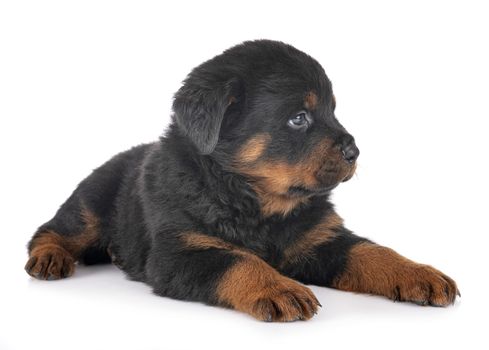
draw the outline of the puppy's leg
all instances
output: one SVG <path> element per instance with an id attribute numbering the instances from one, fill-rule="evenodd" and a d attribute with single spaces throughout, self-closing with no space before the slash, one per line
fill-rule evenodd
<path id="1" fill-rule="evenodd" d="M 113 239 L 112 234 L 116 229 L 117 213 L 117 198 L 125 193 L 126 202 L 137 202 L 131 198 L 131 192 L 135 185 L 130 181 L 136 177 L 140 162 L 144 159 L 144 154 L 150 145 L 142 145 L 119 154 L 92 172 L 88 177 L 83 180 L 50 221 L 40 227 L 28 244 L 29 259 L 25 267 L 26 271 L 32 276 L 41 279 L 57 279 L 69 276 L 73 273 L 75 260 L 86 264 L 107 263 L 111 261 L 107 251 Z M 132 190 L 124 191 L 124 184 Z"/>
<path id="2" fill-rule="evenodd" d="M 392 249 L 368 242 L 364 242 L 353 246 L 348 254 L 348 262 L 345 269 L 333 282 L 332 286 L 342 290 L 382 295 L 397 301 L 409 301 L 421 305 L 446 306 L 453 303 L 459 294 L 456 284 L 452 279 L 441 272 L 430 266 L 416 263 L 398 254 Z"/>
<path id="3" fill-rule="evenodd" d="M 29 258 L 25 267 L 26 272 L 33 277 L 38 279 L 51 280 L 63 278 L 71 276 L 74 271 L 76 261 L 82 258 L 84 253 L 90 251 L 93 256 L 93 249 L 99 238 L 99 220 L 90 210 L 82 206 L 79 199 L 76 195 L 72 195 L 60 209 L 56 215 L 52 220 L 40 227 L 31 240 L 28 245 Z"/>
<path id="4" fill-rule="evenodd" d="M 310 319 L 316 312 L 319 303 L 311 291 L 306 287 L 293 280 L 282 275 L 257 256 L 252 253 L 236 247 L 217 238 L 194 232 L 188 232 L 180 235 L 178 246 L 174 245 L 172 250 L 164 253 L 162 249 L 157 249 L 159 254 L 151 254 L 149 262 L 149 271 L 148 276 L 156 294 L 181 299 L 199 301 L 210 304 L 228 307 L 247 313 L 260 320 L 271 321 L 289 321 Z M 162 246 L 168 247 L 168 242 L 162 242 Z"/>
<path id="5" fill-rule="evenodd" d="M 380 295 L 399 301 L 408 301 L 423 305 L 446 306 L 454 302 L 458 291 L 456 284 L 452 279 L 439 271 L 429 266 L 416 263 L 398 254 L 391 249 L 377 245 L 364 238 L 355 235 L 343 227 L 341 219 L 334 213 L 324 216 L 324 220 L 286 249 L 284 253 L 284 258 L 280 267 L 280 271 L 289 276 L 303 282 L 332 287 L 342 290 Z"/>

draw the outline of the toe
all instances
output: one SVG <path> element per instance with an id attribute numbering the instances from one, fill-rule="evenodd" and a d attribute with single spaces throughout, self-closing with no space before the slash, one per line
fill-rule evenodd
<path id="1" fill-rule="evenodd" d="M 74 259 L 66 251 L 59 250 L 52 253 L 38 254 L 31 256 L 25 266 L 26 272 L 32 277 L 43 280 L 54 280 L 67 277 L 73 274 L 74 268 Z"/>

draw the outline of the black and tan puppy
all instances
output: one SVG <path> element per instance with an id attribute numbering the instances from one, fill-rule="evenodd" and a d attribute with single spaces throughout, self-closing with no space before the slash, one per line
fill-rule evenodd
<path id="1" fill-rule="evenodd" d="M 173 120 L 165 136 L 155 143 L 136 147 L 114 157 L 83 180 L 51 220 L 40 227 L 28 245 L 29 259 L 25 269 L 34 278 L 50 280 L 68 277 L 73 273 L 77 262 L 91 264 L 111 261 L 132 279 L 148 283 L 158 295 L 228 307 L 248 313 L 262 321 L 287 321 L 312 318 L 320 304 L 306 284 L 312 284 L 350 291 L 382 295 L 394 300 L 409 301 L 424 305 L 445 306 L 454 302 L 458 291 L 454 281 L 436 269 L 410 261 L 392 250 L 355 235 L 345 228 L 328 199 L 332 189 L 353 176 L 359 151 L 352 137 L 335 118 L 335 100 L 330 82 L 320 64 L 307 55 L 286 44 L 263 40 L 243 43 L 204 63 L 191 72 L 175 96 Z"/>

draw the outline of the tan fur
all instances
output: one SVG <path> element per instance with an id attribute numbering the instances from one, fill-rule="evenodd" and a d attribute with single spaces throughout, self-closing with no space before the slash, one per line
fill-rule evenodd
<path id="1" fill-rule="evenodd" d="M 352 169 L 350 165 L 343 161 L 341 154 L 337 149 L 333 147 L 330 139 L 326 138 L 316 146 L 306 158 L 297 163 L 290 163 L 279 160 L 264 160 L 260 161 L 257 155 L 261 155 L 262 146 L 265 142 L 261 137 L 250 139 L 251 146 L 245 146 L 239 154 L 236 164 L 236 170 L 252 179 L 252 186 L 258 195 L 262 209 L 262 213 L 265 217 L 275 214 L 286 215 L 299 205 L 306 202 L 308 198 L 287 195 L 288 189 L 292 186 L 302 186 L 306 188 L 313 188 L 319 185 L 318 176 L 321 176 L 321 168 L 326 164 L 335 164 L 337 177 L 331 180 L 339 182 L 348 177 Z M 244 162 L 243 159 L 258 160 L 254 162 Z"/>
<path id="2" fill-rule="evenodd" d="M 188 249 L 209 249 L 213 248 L 226 250 L 236 255 L 239 260 L 222 276 L 216 288 L 219 303 L 247 313 L 261 320 L 280 321 L 291 321 L 297 319 L 310 319 L 317 310 L 318 302 L 312 292 L 306 287 L 282 275 L 250 251 L 227 242 L 219 238 L 195 232 L 185 232 L 180 235 L 180 238 Z"/>
<path id="3" fill-rule="evenodd" d="M 304 233 L 302 237 L 284 250 L 283 259 L 281 263 L 281 268 L 289 264 L 295 264 L 304 259 L 308 259 L 313 252 L 314 248 L 332 239 L 336 234 L 333 230 L 342 226 L 343 220 L 334 212 L 327 216 L 317 225 L 310 230 Z"/>
<path id="4" fill-rule="evenodd" d="M 304 107 L 309 110 L 312 111 L 314 111 L 317 107 L 318 102 L 318 98 L 316 94 L 312 91 L 311 91 L 307 93 L 304 99 Z"/>
<path id="5" fill-rule="evenodd" d="M 361 243 L 352 248 L 349 255 L 349 260 L 345 271 L 332 285 L 339 289 L 349 291 L 382 295 L 395 300 L 405 300 L 444 306 L 454 301 L 457 291 L 456 283 L 447 276 L 430 266 L 418 264 L 400 255 L 391 249 L 370 243 Z"/>
<path id="6" fill-rule="evenodd" d="M 91 213 L 86 210 L 83 210 L 82 214 L 85 225 L 83 232 L 73 236 L 62 236 L 55 232 L 50 230 L 41 233 L 33 240 L 33 247 L 31 251 L 31 255 L 36 253 L 40 250 L 47 246 L 57 245 L 57 246 L 61 247 L 70 253 L 73 257 L 77 258 L 81 252 L 98 239 L 98 219 Z"/>
<path id="7" fill-rule="evenodd" d="M 346 181 L 350 179 L 355 175 L 357 168 L 357 164 L 355 161 L 352 166 L 346 177 L 342 180 L 345 181 Z"/>
<path id="8" fill-rule="evenodd" d="M 47 230 L 38 234 L 33 240 L 32 244 L 32 248 L 29 254 L 29 259 L 26 265 L 26 269 L 28 273 L 37 278 L 45 279 L 49 278 L 56 279 L 62 277 L 66 277 L 72 274 L 74 270 L 74 264 L 84 250 L 98 240 L 98 218 L 87 210 L 83 210 L 81 214 L 85 223 L 84 231 L 79 234 L 72 236 L 63 236 L 51 230 Z"/>
<path id="9" fill-rule="evenodd" d="M 259 134 L 248 140 L 241 148 L 237 158 L 240 163 L 249 163 L 254 162 L 262 155 L 266 148 L 270 140 L 270 135 L 266 133 L 262 133 L 264 134 Z"/>
<path id="10" fill-rule="evenodd" d="M 267 217 L 276 214 L 280 215 L 285 216 L 293 210 L 299 205 L 308 202 L 309 198 L 305 197 L 294 197 L 266 192 L 255 186 L 255 191 L 257 192 L 260 202 L 262 216 Z"/>
<path id="11" fill-rule="evenodd" d="M 185 232 L 180 235 L 180 237 L 186 246 L 187 247 L 193 249 L 206 249 L 215 248 L 220 249 L 240 251 L 238 247 L 219 238 L 199 233 L 193 232 Z"/>
<path id="12" fill-rule="evenodd" d="M 270 321 L 292 321 L 298 319 L 309 319 L 316 313 L 319 303 L 310 289 L 280 274 L 258 257 L 251 254 L 246 254 L 239 261 L 224 274 L 216 290 L 220 303 L 241 311 L 248 313 L 258 319 Z"/>

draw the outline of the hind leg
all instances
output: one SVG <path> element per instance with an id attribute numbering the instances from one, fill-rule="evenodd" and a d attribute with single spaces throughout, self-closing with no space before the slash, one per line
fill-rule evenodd
<path id="1" fill-rule="evenodd" d="M 44 280 L 52 280 L 64 278 L 71 276 L 74 271 L 76 261 L 83 260 L 85 252 L 89 251 L 98 246 L 100 240 L 99 233 L 99 221 L 96 215 L 81 205 L 75 198 L 71 197 L 60 209 L 56 215 L 52 220 L 41 227 L 32 238 L 28 246 L 29 258 L 25 267 L 26 272 L 33 277 Z"/>

